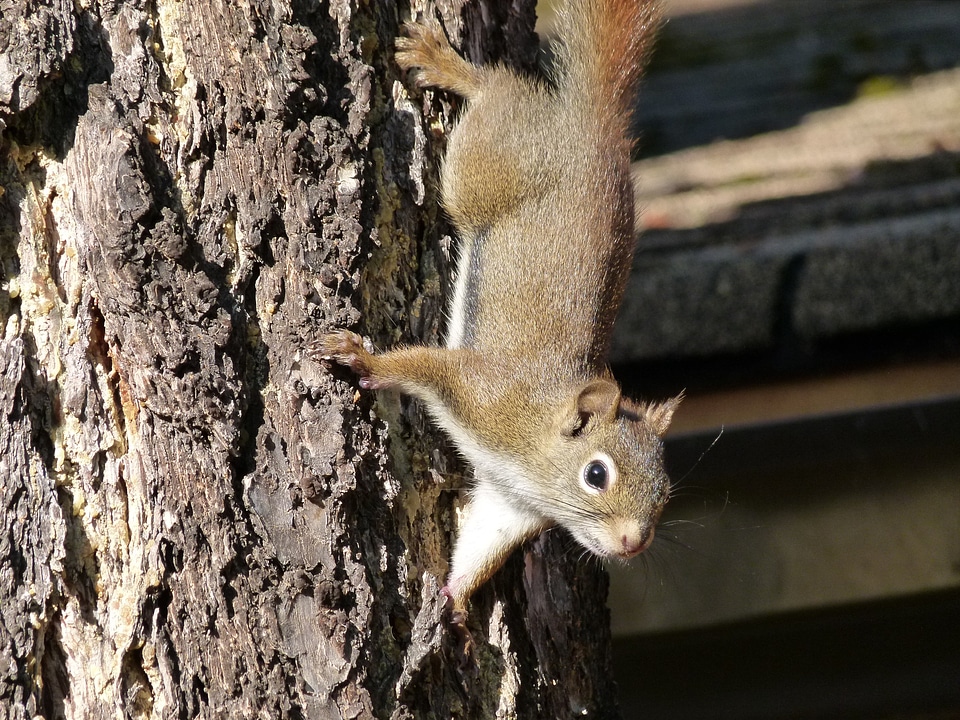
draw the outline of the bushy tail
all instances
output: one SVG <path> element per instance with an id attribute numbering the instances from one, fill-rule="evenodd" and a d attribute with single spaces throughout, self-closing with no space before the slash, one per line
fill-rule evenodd
<path id="1" fill-rule="evenodd" d="M 560 61 L 561 87 L 587 98 L 596 108 L 609 107 L 627 121 L 631 110 L 638 82 L 653 45 L 653 41 L 661 22 L 660 6 L 656 0 L 566 0 L 565 7 L 560 11 L 559 34 L 563 44 L 557 48 L 557 56 Z"/>

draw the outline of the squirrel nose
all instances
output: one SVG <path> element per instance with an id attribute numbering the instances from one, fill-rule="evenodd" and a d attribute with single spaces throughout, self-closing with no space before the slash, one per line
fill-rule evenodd
<path id="1" fill-rule="evenodd" d="M 621 535 L 621 549 L 620 556 L 626 558 L 631 558 L 643 551 L 652 543 L 654 536 L 654 529 L 652 526 L 641 529 L 639 524 L 633 523 L 631 529 L 624 528 Z"/>

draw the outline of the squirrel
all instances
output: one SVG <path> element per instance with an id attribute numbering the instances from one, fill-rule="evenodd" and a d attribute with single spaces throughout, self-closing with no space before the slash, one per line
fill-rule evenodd
<path id="1" fill-rule="evenodd" d="M 520 544 L 555 524 L 566 528 L 585 548 L 604 558 L 630 558 L 648 547 L 671 488 L 662 461 L 662 439 L 682 396 L 660 403 L 638 403 L 623 396 L 607 365 L 610 338 L 633 257 L 635 229 L 628 130 L 634 93 L 660 20 L 658 5 L 650 0 L 569 0 L 560 17 L 562 39 L 552 83 L 525 77 L 504 66 L 474 66 L 455 52 L 437 23 L 408 23 L 396 44 L 396 63 L 413 73 L 418 86 L 445 89 L 466 99 L 467 109 L 450 135 L 441 173 L 442 203 L 461 239 L 445 347 L 409 346 L 378 354 L 366 350 L 361 336 L 344 329 L 327 334 L 312 346 L 315 355 L 352 368 L 364 389 L 395 389 L 418 399 L 473 468 L 475 476 L 456 539 L 445 593 L 457 618 L 465 618 L 468 599 Z"/>

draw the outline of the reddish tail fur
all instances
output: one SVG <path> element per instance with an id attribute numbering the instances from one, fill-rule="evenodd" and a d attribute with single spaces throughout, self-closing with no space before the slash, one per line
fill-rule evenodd
<path id="1" fill-rule="evenodd" d="M 573 92 L 594 99 L 595 103 L 586 103 L 584 107 L 610 106 L 624 121 L 628 121 L 638 81 L 649 55 L 661 18 L 659 3 L 654 0 L 568 0 L 561 14 L 560 36 L 564 39 L 566 47 L 559 49 L 558 54 L 566 80 L 560 83 Z"/>

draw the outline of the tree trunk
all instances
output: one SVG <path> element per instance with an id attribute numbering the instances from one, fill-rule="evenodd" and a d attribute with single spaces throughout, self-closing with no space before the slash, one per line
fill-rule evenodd
<path id="1" fill-rule="evenodd" d="M 333 326 L 357 327 L 382 348 L 403 341 L 436 343 L 449 281 L 451 236 L 436 200 L 437 168 L 455 99 L 408 90 L 392 60 L 392 40 L 406 11 L 389 2 L 170 0 L 139 2 L 8 0 L 0 3 L 0 259 L 2 266 L 0 365 L 0 707 L 9 718 L 346 718 L 611 717 L 617 714 L 610 664 L 605 575 L 558 531 L 528 545 L 475 597 L 469 625 L 477 647 L 466 663 L 456 634 L 444 622 L 441 596 L 465 471 L 416 405 L 395 396 L 358 392 L 354 379 L 306 357 L 303 345 Z M 530 69 L 536 50 L 531 3 L 477 5 L 437 0 L 446 29 L 475 62 L 498 57 Z"/>

